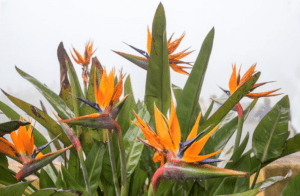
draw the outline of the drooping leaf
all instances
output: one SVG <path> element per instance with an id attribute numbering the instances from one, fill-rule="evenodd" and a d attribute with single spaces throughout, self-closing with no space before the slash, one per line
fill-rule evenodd
<path id="1" fill-rule="evenodd" d="M 67 105 L 62 98 L 61 98 L 51 90 L 33 77 L 26 73 L 20 69 L 16 67 L 15 67 L 17 71 L 21 76 L 34 85 L 47 100 L 59 115 L 60 116 L 65 119 L 71 118 L 75 117 L 74 116 L 73 112 L 69 109 Z"/>
<path id="2" fill-rule="evenodd" d="M 269 160 L 274 158 L 278 158 L 281 154 L 283 150 L 286 140 L 289 134 L 288 131 L 289 106 L 289 101 L 288 96 L 285 96 L 273 107 L 269 113 L 267 113 L 257 126 L 254 132 L 253 137 L 252 144 L 254 152 L 256 156 L 261 162 L 265 162 Z"/>
<path id="3" fill-rule="evenodd" d="M 1 195 L 6 196 L 21 196 L 29 184 L 33 182 L 33 179 L 32 181 L 22 182 L 21 182 L 11 185 L 3 187 L 0 187 L 0 191 Z"/>
<path id="4" fill-rule="evenodd" d="M 72 145 L 70 146 L 65 148 L 61 150 L 50 153 L 47 154 L 37 158 L 29 162 L 25 163 L 21 169 L 16 175 L 17 180 L 19 181 L 24 178 L 30 175 L 50 163 L 56 158 L 64 152 L 72 147 Z"/>
<path id="5" fill-rule="evenodd" d="M 140 160 L 141 155 L 143 150 L 144 144 L 140 142 L 137 142 L 137 137 L 144 138 L 143 134 L 139 127 L 132 123 L 129 129 L 125 135 L 124 138 L 125 152 L 129 152 L 126 154 L 127 160 L 126 166 L 127 168 L 127 178 L 133 173 Z M 147 111 L 145 107 L 143 107 L 143 109 L 139 111 L 138 116 L 142 117 L 141 118 L 144 122 L 148 123 L 150 119 L 150 115 L 148 111 Z"/>
<path id="6" fill-rule="evenodd" d="M 184 142 L 194 123 L 194 119 L 193 121 L 192 116 L 197 116 L 196 111 L 197 106 L 204 78 L 212 48 L 213 44 L 214 34 L 214 27 L 208 34 L 204 40 L 199 53 L 198 56 L 182 92 L 177 105 L 176 111 L 180 125 L 182 137 L 182 139 Z"/>
<path id="7" fill-rule="evenodd" d="M 17 130 L 20 126 L 24 126 L 30 124 L 29 122 L 21 121 L 17 120 L 14 120 L 10 121 L 3 123 L 0 124 L 0 136 L 4 136 L 3 135 L 11 133 L 13 131 Z"/>
<path id="8" fill-rule="evenodd" d="M 297 176 L 289 181 L 283 190 L 281 194 L 281 196 L 290 196 L 295 195 L 293 196 L 299 195 L 300 185 L 300 174 L 297 175 Z"/>
<path id="9" fill-rule="evenodd" d="M 13 110 L 8 106 L 2 102 L 0 100 L 0 109 L 6 116 L 12 120 L 18 120 L 20 119 L 20 115 Z M 34 143 L 37 147 L 42 146 L 48 143 L 48 142 L 45 138 L 38 130 L 34 129 L 33 134 L 34 138 L 35 138 Z M 43 153 L 49 153 L 51 152 L 50 145 L 43 150 Z"/>
<path id="10" fill-rule="evenodd" d="M 294 136 L 294 137 L 287 140 L 285 148 L 283 152 L 282 153 L 281 157 L 283 157 L 296 152 L 300 151 L 300 133 L 299 133 Z"/>
<path id="11" fill-rule="evenodd" d="M 159 109 L 165 116 L 169 108 L 171 99 L 170 80 L 170 74 L 169 61 L 167 41 L 166 34 L 166 22 L 164 9 L 162 4 L 160 3 L 157 9 L 153 20 L 152 29 L 152 37 L 151 52 L 149 60 L 149 64 L 147 72 L 146 86 L 145 95 L 145 103 L 149 112 L 150 112 L 151 116 L 154 116 L 154 102 Z"/>
<path id="12" fill-rule="evenodd" d="M 106 149 L 104 144 L 102 142 L 98 142 L 96 140 L 92 148 L 85 161 L 87 169 L 89 180 L 90 187 L 92 195 L 94 195 L 99 185 L 100 176 L 102 168 L 103 157 Z"/>
<path id="13" fill-rule="evenodd" d="M 20 108 L 37 121 L 49 131 L 54 135 L 57 136 L 60 134 L 59 138 L 61 142 L 67 146 L 71 144 L 60 126 L 49 116 L 36 107 L 23 101 L 8 94 L 2 90 L 7 97 L 16 105 Z M 35 133 L 35 132 L 36 131 L 32 132 Z"/>

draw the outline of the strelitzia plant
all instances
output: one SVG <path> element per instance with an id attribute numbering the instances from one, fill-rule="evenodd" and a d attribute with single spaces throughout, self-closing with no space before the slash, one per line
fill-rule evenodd
<path id="1" fill-rule="evenodd" d="M 90 45 L 90 41 L 86 44 L 84 53 L 83 58 L 80 54 L 74 47 L 73 50 L 75 54 L 76 54 L 77 58 L 71 53 L 71 54 L 73 58 L 76 63 L 82 65 L 82 76 L 84 83 L 84 88 L 86 89 L 89 82 L 89 76 L 88 65 L 90 64 L 90 60 L 93 55 L 94 54 L 96 50 L 93 51 L 93 43 L 92 41 Z"/>
<path id="2" fill-rule="evenodd" d="M 42 153 L 43 149 L 44 149 L 53 142 L 53 140 L 42 146 L 38 147 L 34 146 L 33 128 L 30 124 L 27 130 L 25 126 L 21 126 L 18 130 L 18 132 L 14 131 L 9 134 L 13 143 L 10 142 L 4 138 L 0 137 L 0 152 L 4 154 L 8 155 L 12 158 L 16 159 L 21 162 L 23 166 L 19 172 L 15 176 L 18 181 L 19 181 L 28 176 L 32 174 L 54 160 L 57 157 L 65 151 L 71 148 L 72 145 L 66 148 L 44 155 Z M 24 119 L 20 118 L 21 121 L 24 121 Z M 33 121 L 29 120 L 30 123 Z"/>
<path id="3" fill-rule="evenodd" d="M 204 132 L 197 134 L 201 113 L 199 114 L 194 126 L 185 142 L 181 143 L 181 132 L 173 101 L 172 100 L 170 116 L 170 121 L 155 107 L 155 118 L 157 134 L 151 129 L 150 125 L 146 123 L 135 113 L 137 121 L 135 124 L 139 126 L 147 140 L 145 140 L 138 138 L 141 142 L 155 151 L 153 159 L 154 162 L 161 161 L 161 166 L 155 173 L 152 179 L 151 184 L 155 193 L 162 179 L 177 180 L 191 180 L 211 178 L 215 177 L 234 176 L 247 176 L 249 173 L 230 170 L 226 170 L 207 165 L 201 166 L 204 164 L 220 162 L 220 159 L 208 159 L 216 154 L 221 152 L 221 150 L 205 155 L 199 155 L 205 144 L 209 138 L 218 127 L 219 126 L 214 127 L 210 132 L 200 139 L 199 138 Z M 165 167 L 164 165 L 164 157 L 168 159 Z M 177 169 L 170 169 L 174 167 Z"/>
<path id="4" fill-rule="evenodd" d="M 169 59 L 170 66 L 175 72 L 186 75 L 190 74 L 183 69 L 189 69 L 193 66 L 188 62 L 185 62 L 180 59 L 182 59 L 194 51 L 187 51 L 189 48 L 175 54 L 173 54 L 180 44 L 182 40 L 185 36 L 185 33 L 183 33 L 180 38 L 176 39 L 177 40 L 172 41 L 173 33 L 167 42 Z M 138 49 L 130 45 L 129 46 L 145 57 L 141 57 L 116 51 L 115 52 L 133 63 L 146 70 L 147 70 L 149 64 L 149 60 L 151 53 L 151 48 L 152 36 L 150 32 L 149 27 L 147 27 L 147 52 L 144 51 L 140 49 Z M 184 64 L 189 66 L 183 66 L 178 64 Z"/>

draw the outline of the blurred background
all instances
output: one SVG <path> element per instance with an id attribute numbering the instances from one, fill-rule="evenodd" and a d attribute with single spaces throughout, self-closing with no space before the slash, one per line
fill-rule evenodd
<path id="1" fill-rule="evenodd" d="M 147 33 L 147 24 L 151 29 L 154 13 L 160 1 L 80 1 L 9 1 L 1 0 L 0 5 L 0 88 L 8 93 L 40 108 L 40 99 L 50 112 L 51 107 L 38 91 L 15 71 L 15 66 L 28 73 L 57 93 L 60 91 L 60 76 L 57 55 L 57 47 L 61 41 L 69 54 L 73 46 L 79 53 L 83 54 L 85 44 L 90 40 L 94 41 L 94 46 L 97 50 L 95 54 L 103 65 L 110 70 L 113 66 L 119 71 L 122 67 L 124 72 L 131 76 L 132 83 L 135 99 L 144 99 L 146 71 L 140 68 L 110 50 L 114 50 L 136 55 L 140 55 L 122 42 L 125 42 L 146 51 Z M 228 83 L 232 70 L 232 64 L 242 65 L 242 75 L 252 64 L 257 63 L 257 70 L 262 72 L 259 82 L 276 81 L 259 88 L 254 92 L 261 92 L 281 88 L 280 92 L 284 95 L 268 99 L 261 98 L 250 116 L 245 127 L 250 132 L 254 130 L 258 121 L 261 117 L 260 111 L 267 111 L 266 108 L 271 107 L 285 95 L 289 95 L 291 107 L 291 124 L 295 131 L 300 131 L 300 20 L 300 1 L 296 0 L 278 1 L 271 0 L 261 1 L 176 1 L 163 1 L 167 22 L 167 38 L 174 32 L 173 38 L 178 38 L 185 32 L 185 37 L 176 52 L 189 48 L 196 51 L 182 60 L 190 62 L 194 62 L 198 54 L 203 40 L 212 27 L 216 28 L 213 48 L 201 93 L 201 107 L 205 111 L 209 104 L 211 97 L 218 98 L 224 96 L 218 85 L 228 90 Z M 179 74 L 171 70 L 171 77 L 172 83 L 182 88 L 187 80 L 187 76 Z M 4 102 L 27 118 L 25 114 L 8 100 L 4 94 L 0 91 L 0 101 Z M 247 106 L 252 100 L 245 98 L 241 101 L 243 106 Z M 81 66 L 73 62 L 79 76 L 81 76 Z M 0 122 L 9 120 L 4 116 L 0 114 Z M 42 127 L 37 124 L 37 129 L 43 131 Z M 264 103 L 268 103 L 268 107 Z"/>

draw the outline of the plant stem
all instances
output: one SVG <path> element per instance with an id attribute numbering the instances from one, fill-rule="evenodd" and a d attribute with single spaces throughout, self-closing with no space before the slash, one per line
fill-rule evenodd
<path id="1" fill-rule="evenodd" d="M 259 174 L 262 164 L 261 162 L 257 171 L 254 179 L 251 186 L 251 189 L 253 189 L 257 180 Z"/>
<path id="2" fill-rule="evenodd" d="M 244 114 L 243 109 L 240 103 L 237 103 L 235 107 L 238 113 L 238 126 L 235 142 L 234 146 L 234 150 L 232 151 L 236 152 L 236 150 L 237 150 L 239 146 L 242 133 L 243 126 L 244 120 Z"/>
<path id="3" fill-rule="evenodd" d="M 113 176 L 113 180 L 115 188 L 116 194 L 118 196 L 120 196 L 120 188 L 117 175 L 115 159 L 113 143 L 112 136 L 112 130 L 107 130 L 108 144 L 109 154 L 111 165 Z"/>
<path id="4" fill-rule="evenodd" d="M 126 192 L 126 163 L 125 152 L 125 148 L 124 146 L 122 134 L 120 134 L 118 138 L 118 144 L 120 153 L 121 165 L 121 174 L 122 178 L 121 193 L 122 196 L 125 195 L 123 196 L 127 195 Z"/>

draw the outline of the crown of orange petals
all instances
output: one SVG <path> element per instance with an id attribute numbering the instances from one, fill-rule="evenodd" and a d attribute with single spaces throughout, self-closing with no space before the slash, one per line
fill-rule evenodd
<path id="1" fill-rule="evenodd" d="M 122 95 L 123 89 L 123 79 L 126 75 L 122 75 L 122 70 L 120 73 L 119 80 L 116 86 L 114 86 L 115 73 L 115 69 L 113 68 L 111 72 L 107 76 L 106 68 L 104 68 L 103 72 L 99 86 L 98 87 L 96 77 L 96 73 L 95 71 L 94 80 L 94 84 L 95 98 L 96 102 L 101 109 L 105 109 L 109 104 L 114 105 L 120 97 Z"/>
<path id="2" fill-rule="evenodd" d="M 78 51 L 74 48 L 73 48 L 75 55 L 76 53 L 77 58 L 72 54 L 72 50 L 71 53 L 71 54 L 73 58 L 76 63 L 81 65 L 84 66 L 88 66 L 88 65 L 90 62 L 90 60 L 95 51 L 93 51 L 93 43 L 92 41 L 90 46 L 90 41 L 86 44 L 84 53 L 83 57 L 80 55 Z"/>
<path id="3" fill-rule="evenodd" d="M 171 68 L 175 71 L 179 73 L 189 75 L 189 73 L 182 69 L 190 68 L 192 67 L 184 66 L 180 66 L 177 64 L 185 64 L 191 66 L 192 66 L 190 63 L 186 62 L 180 60 L 188 55 L 194 51 L 185 52 L 190 48 L 188 48 L 178 53 L 174 54 L 173 54 L 178 47 L 185 35 L 185 33 L 183 33 L 180 38 L 173 41 L 172 42 L 173 33 L 172 35 L 167 42 L 168 46 L 169 62 Z M 150 32 L 149 27 L 147 27 L 147 33 L 148 31 L 147 40 L 147 49 L 149 56 L 151 52 L 151 48 L 152 36 Z"/>
<path id="4" fill-rule="evenodd" d="M 204 132 L 197 135 L 198 127 L 201 115 L 200 113 L 185 143 L 181 143 L 181 133 L 179 124 L 175 110 L 174 104 L 172 100 L 171 112 L 169 121 L 160 111 L 155 105 L 155 118 L 157 134 L 152 130 L 150 126 L 146 123 L 135 113 L 137 121 L 136 125 L 140 127 L 144 135 L 147 140 L 143 140 L 139 138 L 139 140 L 156 152 L 155 153 L 153 159 L 154 162 L 161 161 L 161 165 L 165 164 L 164 163 L 164 157 L 166 157 L 168 161 L 178 162 L 195 163 L 209 163 L 222 161 L 218 159 L 207 159 L 210 157 L 222 151 L 217 151 L 213 153 L 205 155 L 199 155 L 204 146 L 211 134 L 219 127 L 217 126 L 202 138 L 196 141 Z"/>
<path id="5" fill-rule="evenodd" d="M 255 72 L 256 64 L 255 64 L 251 66 L 243 76 L 244 77 L 240 78 L 240 74 L 241 66 L 237 75 L 236 72 L 236 65 L 233 65 L 232 68 L 233 69 L 229 82 L 229 92 L 226 93 L 229 95 L 229 96 L 234 93 L 236 89 L 237 89 L 242 85 L 248 80 L 252 77 Z M 250 93 L 248 93 L 245 95 L 249 98 L 254 99 L 262 97 L 270 97 L 279 95 L 281 94 L 271 94 L 279 90 L 281 88 L 265 92 L 257 93 L 251 93 L 252 91 L 258 87 L 271 82 L 263 82 L 265 83 L 260 83 L 256 84 L 251 88 Z"/>
<path id="6" fill-rule="evenodd" d="M 28 130 L 27 130 L 25 126 L 23 126 L 19 127 L 18 132 L 14 131 L 10 133 L 11 139 L 13 143 L 13 144 L 7 140 L 1 137 L 0 138 L 0 152 L 13 157 L 17 157 L 23 164 L 28 162 L 36 158 L 41 157 L 42 157 L 43 154 L 38 150 L 34 144 L 34 138 L 32 134 L 33 129 L 30 123 Z M 24 119 L 20 117 L 20 120 L 24 121 Z M 29 118 L 29 122 L 31 123 L 32 122 Z"/>

